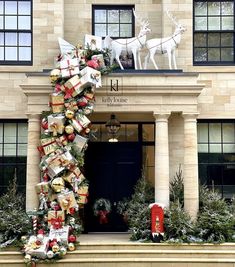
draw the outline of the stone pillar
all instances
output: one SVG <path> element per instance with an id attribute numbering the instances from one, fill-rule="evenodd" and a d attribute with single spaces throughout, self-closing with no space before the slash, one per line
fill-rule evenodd
<path id="1" fill-rule="evenodd" d="M 40 115 L 38 114 L 28 114 L 28 138 L 27 159 L 27 165 L 26 186 L 26 211 L 33 210 L 34 208 L 38 208 L 38 198 L 35 190 L 35 186 L 40 180 L 40 172 L 39 167 L 40 159 L 40 155 L 37 149 L 38 143 L 39 145 L 40 133 Z"/>
<path id="2" fill-rule="evenodd" d="M 170 114 L 168 113 L 166 114 L 154 114 L 155 118 L 155 202 L 161 203 L 165 205 L 167 208 L 169 205 L 169 155 L 168 132 L 168 118 Z"/>
<path id="3" fill-rule="evenodd" d="M 183 114 L 184 122 L 184 206 L 185 210 L 189 213 L 192 219 L 196 218 L 199 207 L 199 195 L 198 172 L 198 162 L 197 139 L 197 114 Z"/>

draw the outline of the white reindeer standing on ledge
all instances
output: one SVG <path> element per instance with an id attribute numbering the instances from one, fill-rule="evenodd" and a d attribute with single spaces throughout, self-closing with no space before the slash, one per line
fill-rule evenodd
<path id="1" fill-rule="evenodd" d="M 120 61 L 120 56 L 122 51 L 131 52 L 133 55 L 134 59 L 134 63 L 135 69 L 138 69 L 137 64 L 137 59 L 138 57 L 139 68 L 142 69 L 141 61 L 140 56 L 140 49 L 144 47 L 145 46 L 146 38 L 146 34 L 151 30 L 148 28 L 149 24 L 147 20 L 145 22 L 142 18 L 140 21 L 135 13 L 134 9 L 133 8 L 133 13 L 135 17 L 137 22 L 141 27 L 139 34 L 137 37 L 122 39 L 112 39 L 108 36 L 107 35 L 104 41 L 105 47 L 109 48 L 111 51 L 111 56 L 110 63 L 112 64 L 115 57 L 119 65 L 122 70 L 124 69 Z"/>
<path id="2" fill-rule="evenodd" d="M 182 34 L 186 31 L 186 27 L 183 25 L 177 22 L 175 18 L 170 14 L 168 10 L 166 11 L 167 15 L 175 25 L 175 30 L 173 34 L 171 36 L 163 38 L 156 38 L 148 40 L 147 39 L 146 46 L 148 50 L 149 50 L 147 55 L 145 58 L 144 68 L 146 69 L 149 62 L 149 58 L 151 60 L 156 70 L 158 67 L 154 59 L 155 54 L 162 54 L 167 53 L 169 65 L 169 68 L 172 69 L 172 61 L 173 59 L 174 69 L 177 69 L 175 54 L 176 49 L 180 43 Z"/>

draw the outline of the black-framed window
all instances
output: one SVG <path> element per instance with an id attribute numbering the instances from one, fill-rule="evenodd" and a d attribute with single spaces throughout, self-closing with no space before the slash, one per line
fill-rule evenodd
<path id="1" fill-rule="evenodd" d="M 221 121 L 217 120 L 212 121 L 198 121 L 198 148 L 199 170 L 199 175 L 201 182 L 206 184 L 209 186 L 219 190 L 225 198 L 231 198 L 235 193 L 235 120 L 225 120 Z"/>
<path id="2" fill-rule="evenodd" d="M 112 38 L 129 38 L 134 36 L 134 20 L 133 11 L 134 5 L 129 5 L 92 5 L 92 34 L 99 36 L 104 37 L 108 35 Z"/>
<path id="3" fill-rule="evenodd" d="M 9 121 L 0 121 L 0 181 L 0 194 L 5 193 L 7 188 L 14 177 L 14 174 L 16 174 L 18 191 L 24 193 L 26 188 L 26 170 L 27 148 L 27 140 L 28 126 L 27 121 L 23 120 Z"/>
<path id="4" fill-rule="evenodd" d="M 19 1 L 10 0 L 6 1 L 0 1 L 0 65 L 32 65 L 32 0 L 21 0 Z"/>
<path id="5" fill-rule="evenodd" d="M 235 31 L 234 16 L 234 1 L 229 0 L 227 1 L 206 1 L 194 0 L 194 21 L 193 25 L 194 29 L 194 39 L 193 43 L 194 47 L 193 57 L 194 65 L 232 65 L 235 63 L 234 52 L 235 45 L 234 44 L 234 35 Z"/>

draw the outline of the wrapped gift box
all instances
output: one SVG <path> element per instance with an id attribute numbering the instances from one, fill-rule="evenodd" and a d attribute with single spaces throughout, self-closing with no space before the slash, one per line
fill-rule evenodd
<path id="1" fill-rule="evenodd" d="M 85 148 L 88 141 L 88 138 L 86 138 L 80 135 L 76 135 L 76 136 L 73 142 L 73 148 L 74 148 L 79 152 L 80 152 Z"/>
<path id="2" fill-rule="evenodd" d="M 47 155 L 53 152 L 58 148 L 58 144 L 56 142 L 55 138 L 51 137 L 49 138 L 43 138 L 39 141 L 41 141 L 41 145 L 43 150 L 46 155 Z"/>
<path id="3" fill-rule="evenodd" d="M 75 75 L 67 81 L 65 83 L 63 86 L 61 86 L 62 91 L 65 91 L 65 95 L 64 98 L 67 99 L 74 97 L 82 92 L 84 88 L 82 83 L 78 75 Z"/>
<path id="4" fill-rule="evenodd" d="M 50 187 L 50 183 L 48 182 L 40 182 L 42 183 L 38 183 L 35 187 L 37 193 L 39 196 L 42 192 L 44 195 L 48 195 L 49 193 Z"/>
<path id="5" fill-rule="evenodd" d="M 85 34 L 85 48 L 88 48 L 92 50 L 102 50 L 102 37 L 93 35 Z"/>
<path id="6" fill-rule="evenodd" d="M 90 123 L 90 121 L 85 115 L 81 115 L 81 114 L 76 118 L 78 119 L 74 119 L 70 120 L 71 125 L 73 126 L 75 130 L 79 133 L 84 129 L 87 128 Z"/>
<path id="7" fill-rule="evenodd" d="M 49 238 L 51 240 L 56 239 L 59 243 L 60 241 L 63 245 L 67 246 L 68 244 L 69 228 L 69 226 L 62 226 L 64 227 L 57 229 L 52 228 L 54 227 L 50 227 Z"/>
<path id="8" fill-rule="evenodd" d="M 64 224 L 65 218 L 65 214 L 63 210 L 56 211 L 52 210 L 51 210 L 49 211 L 48 212 L 48 227 L 55 225 L 55 223 L 57 223 L 62 227 Z"/>
<path id="9" fill-rule="evenodd" d="M 62 77 L 71 77 L 77 74 L 79 74 L 80 70 L 79 69 L 79 59 L 77 58 L 70 59 L 68 58 L 60 61 L 60 68 Z"/>
<path id="10" fill-rule="evenodd" d="M 71 98 L 71 100 L 64 103 L 65 108 L 69 110 L 76 111 L 78 110 L 78 105 L 76 101 L 77 100 L 72 100 Z"/>
<path id="11" fill-rule="evenodd" d="M 59 113 L 63 112 L 64 108 L 64 95 L 56 93 L 52 93 L 51 95 L 50 93 L 50 105 L 52 109 L 52 112 L 55 113 Z"/>
<path id="12" fill-rule="evenodd" d="M 68 143 L 68 141 L 65 135 L 63 135 L 61 136 L 57 138 L 56 137 L 56 142 L 58 146 L 66 146 Z"/>
<path id="13" fill-rule="evenodd" d="M 79 196 L 78 203 L 79 204 L 85 204 L 87 203 L 88 191 L 88 186 L 86 185 L 81 186 L 79 187 L 77 192 Z"/>
<path id="14" fill-rule="evenodd" d="M 82 69 L 80 73 L 81 77 L 81 82 L 83 87 L 86 87 L 95 85 L 97 87 L 95 88 L 101 87 L 101 75 L 100 71 L 94 69 L 90 67 L 84 67 L 86 68 Z"/>
<path id="15" fill-rule="evenodd" d="M 72 191 L 67 191 L 65 190 L 63 191 L 59 194 L 57 195 L 57 199 L 59 203 L 62 210 L 65 211 L 67 212 L 65 213 L 70 213 L 70 208 L 76 208 L 77 206 L 76 200 L 75 199 L 74 192 Z"/>
<path id="16" fill-rule="evenodd" d="M 25 252 L 30 255 L 36 257 L 40 259 L 45 259 L 47 256 L 47 252 L 49 245 L 49 239 L 48 237 L 44 237 L 41 243 L 41 245 L 37 245 L 36 242 L 37 239 L 36 236 L 31 236 L 29 240 L 27 245 L 26 246 Z"/>
<path id="17" fill-rule="evenodd" d="M 49 132 L 53 132 L 53 136 L 57 136 L 57 134 L 62 134 L 64 131 L 65 116 L 61 114 L 57 114 L 59 115 L 50 115 L 46 118 L 48 118 L 48 128 Z"/>
<path id="18" fill-rule="evenodd" d="M 74 192 L 77 192 L 78 191 L 78 187 L 85 178 L 84 175 L 83 175 L 78 167 L 75 167 L 73 170 L 69 171 L 70 172 L 62 176 L 63 179 L 71 184 L 73 187 Z"/>

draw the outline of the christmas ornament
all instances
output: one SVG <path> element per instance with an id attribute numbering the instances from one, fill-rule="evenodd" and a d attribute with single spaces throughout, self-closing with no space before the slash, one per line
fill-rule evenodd
<path id="1" fill-rule="evenodd" d="M 48 128 L 48 122 L 46 118 L 43 118 L 41 122 L 41 127 L 45 130 L 49 129 Z"/>
<path id="2" fill-rule="evenodd" d="M 37 237 L 37 241 L 38 239 L 41 243 L 42 242 L 44 238 L 43 234 L 38 234 Z"/>
<path id="3" fill-rule="evenodd" d="M 47 253 L 47 257 L 50 259 L 54 257 L 54 255 L 53 251 L 49 250 Z"/>
<path id="4" fill-rule="evenodd" d="M 61 73 L 59 69 L 53 69 L 50 73 L 50 77 L 51 83 L 55 83 L 58 79 L 60 77 Z"/>
<path id="5" fill-rule="evenodd" d="M 37 228 L 37 216 L 33 216 L 32 219 L 33 227 L 33 231 L 36 232 Z"/>
<path id="6" fill-rule="evenodd" d="M 68 246 L 68 250 L 70 251 L 74 251 L 75 250 L 75 246 L 74 243 L 69 243 Z"/>
<path id="7" fill-rule="evenodd" d="M 59 246 L 60 245 L 56 244 L 52 246 L 52 250 L 54 253 L 59 251 Z"/>
<path id="8" fill-rule="evenodd" d="M 65 256 L 67 252 L 67 249 L 65 247 L 61 247 L 60 250 L 60 252 L 61 256 Z"/>
<path id="9" fill-rule="evenodd" d="M 53 179 L 51 183 L 51 188 L 57 193 L 61 192 L 62 189 L 64 189 L 64 180 L 60 177 L 56 177 L 58 178 Z"/>
<path id="10" fill-rule="evenodd" d="M 74 133 L 72 133 L 68 135 L 67 138 L 70 142 L 73 142 L 76 136 Z"/>
<path id="11" fill-rule="evenodd" d="M 31 260 L 31 255 L 27 254 L 26 254 L 24 258 L 24 262 L 27 263 L 29 263 Z"/>
<path id="12" fill-rule="evenodd" d="M 57 245 L 57 241 L 58 240 L 54 239 L 49 243 L 49 245 L 51 248 L 55 245 Z"/>
<path id="13" fill-rule="evenodd" d="M 67 110 L 65 113 L 66 118 L 71 119 L 74 117 L 74 111 L 70 110 Z"/>
<path id="14" fill-rule="evenodd" d="M 68 241 L 72 243 L 76 242 L 76 236 L 75 235 L 71 235 L 68 237 Z"/>
<path id="15" fill-rule="evenodd" d="M 37 246 L 39 246 L 43 243 L 39 240 L 35 240 L 37 241 L 35 242 Z"/>
<path id="16" fill-rule="evenodd" d="M 74 131 L 74 129 L 72 125 L 67 125 L 65 128 L 65 132 L 68 134 L 72 134 Z"/>
<path id="17" fill-rule="evenodd" d="M 27 236 L 21 236 L 21 240 L 24 244 L 27 240 Z"/>

